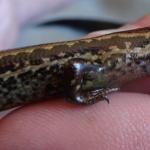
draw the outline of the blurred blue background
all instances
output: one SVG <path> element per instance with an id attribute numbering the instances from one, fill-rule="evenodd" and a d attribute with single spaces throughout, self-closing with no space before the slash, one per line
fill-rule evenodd
<path id="1" fill-rule="evenodd" d="M 36 23 L 40 22 L 59 19 L 72 18 L 91 19 L 102 20 L 106 20 L 116 22 L 126 22 L 133 21 L 147 13 L 150 12 L 150 0 L 77 0 L 73 2 L 73 3 L 57 13 L 53 14 L 49 14 L 39 19 Z M 24 26 L 21 30 L 18 42 L 17 41 L 16 47 L 49 42 L 54 42 L 58 41 L 69 40 L 81 37 L 81 36 L 85 35 L 85 33 L 80 31 L 74 30 L 74 29 L 62 26 L 58 26 L 43 27 L 37 28 L 34 26 L 35 22 L 31 22 L 31 23 Z"/>

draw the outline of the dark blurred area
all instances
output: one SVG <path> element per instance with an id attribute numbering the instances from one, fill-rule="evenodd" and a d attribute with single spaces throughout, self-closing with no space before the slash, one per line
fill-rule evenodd
<path id="1" fill-rule="evenodd" d="M 45 22 L 38 25 L 38 27 L 50 27 L 54 25 L 64 26 L 72 28 L 76 30 L 81 30 L 79 31 L 87 33 L 100 30 L 104 30 L 108 29 L 117 28 L 121 27 L 123 24 L 124 23 L 114 22 L 107 21 L 101 20 L 102 21 L 98 20 L 82 19 L 59 19 L 61 20 L 49 21 Z"/>

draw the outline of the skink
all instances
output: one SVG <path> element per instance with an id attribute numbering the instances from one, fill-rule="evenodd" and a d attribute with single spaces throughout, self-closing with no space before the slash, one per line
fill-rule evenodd
<path id="1" fill-rule="evenodd" d="M 133 30 L 120 32 L 86 39 L 45 44 L 4 51 L 0 51 L 0 110 L 4 110 L 10 108 L 43 99 L 45 99 L 54 94 L 63 94 L 66 98 L 71 100 L 71 101 L 83 104 L 91 104 L 104 99 L 108 101 L 107 94 L 114 91 L 118 91 L 123 84 L 129 81 L 146 75 L 150 75 L 150 27 L 144 28 Z"/>

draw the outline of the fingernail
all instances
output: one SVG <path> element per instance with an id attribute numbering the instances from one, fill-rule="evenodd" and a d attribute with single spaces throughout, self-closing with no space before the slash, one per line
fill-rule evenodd
<path id="1" fill-rule="evenodd" d="M 122 27 L 121 28 L 121 29 L 130 30 L 140 28 L 140 26 L 132 24 L 128 24 Z"/>

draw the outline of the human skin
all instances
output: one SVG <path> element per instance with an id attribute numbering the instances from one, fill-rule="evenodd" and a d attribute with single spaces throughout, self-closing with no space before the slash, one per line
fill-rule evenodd
<path id="1" fill-rule="evenodd" d="M 110 94 L 108 96 L 110 100 L 110 105 L 105 101 L 101 101 L 93 105 L 83 106 L 67 103 L 64 98 L 50 99 L 50 100 L 24 106 L 12 112 L 0 120 L 0 148 L 3 150 L 21 150 L 50 150 L 79 150 L 83 149 L 90 150 L 100 150 L 98 149 L 107 150 L 150 150 L 150 95 L 150 77 L 147 77 L 131 82 L 126 85 L 122 88 L 122 92 L 118 92 Z M 137 28 L 146 26 L 150 26 L 150 14 L 141 19 L 125 26 L 123 29 Z M 104 34 L 100 31 L 89 34 L 88 36 L 94 36 Z M 123 92 L 128 91 L 130 92 Z"/>

